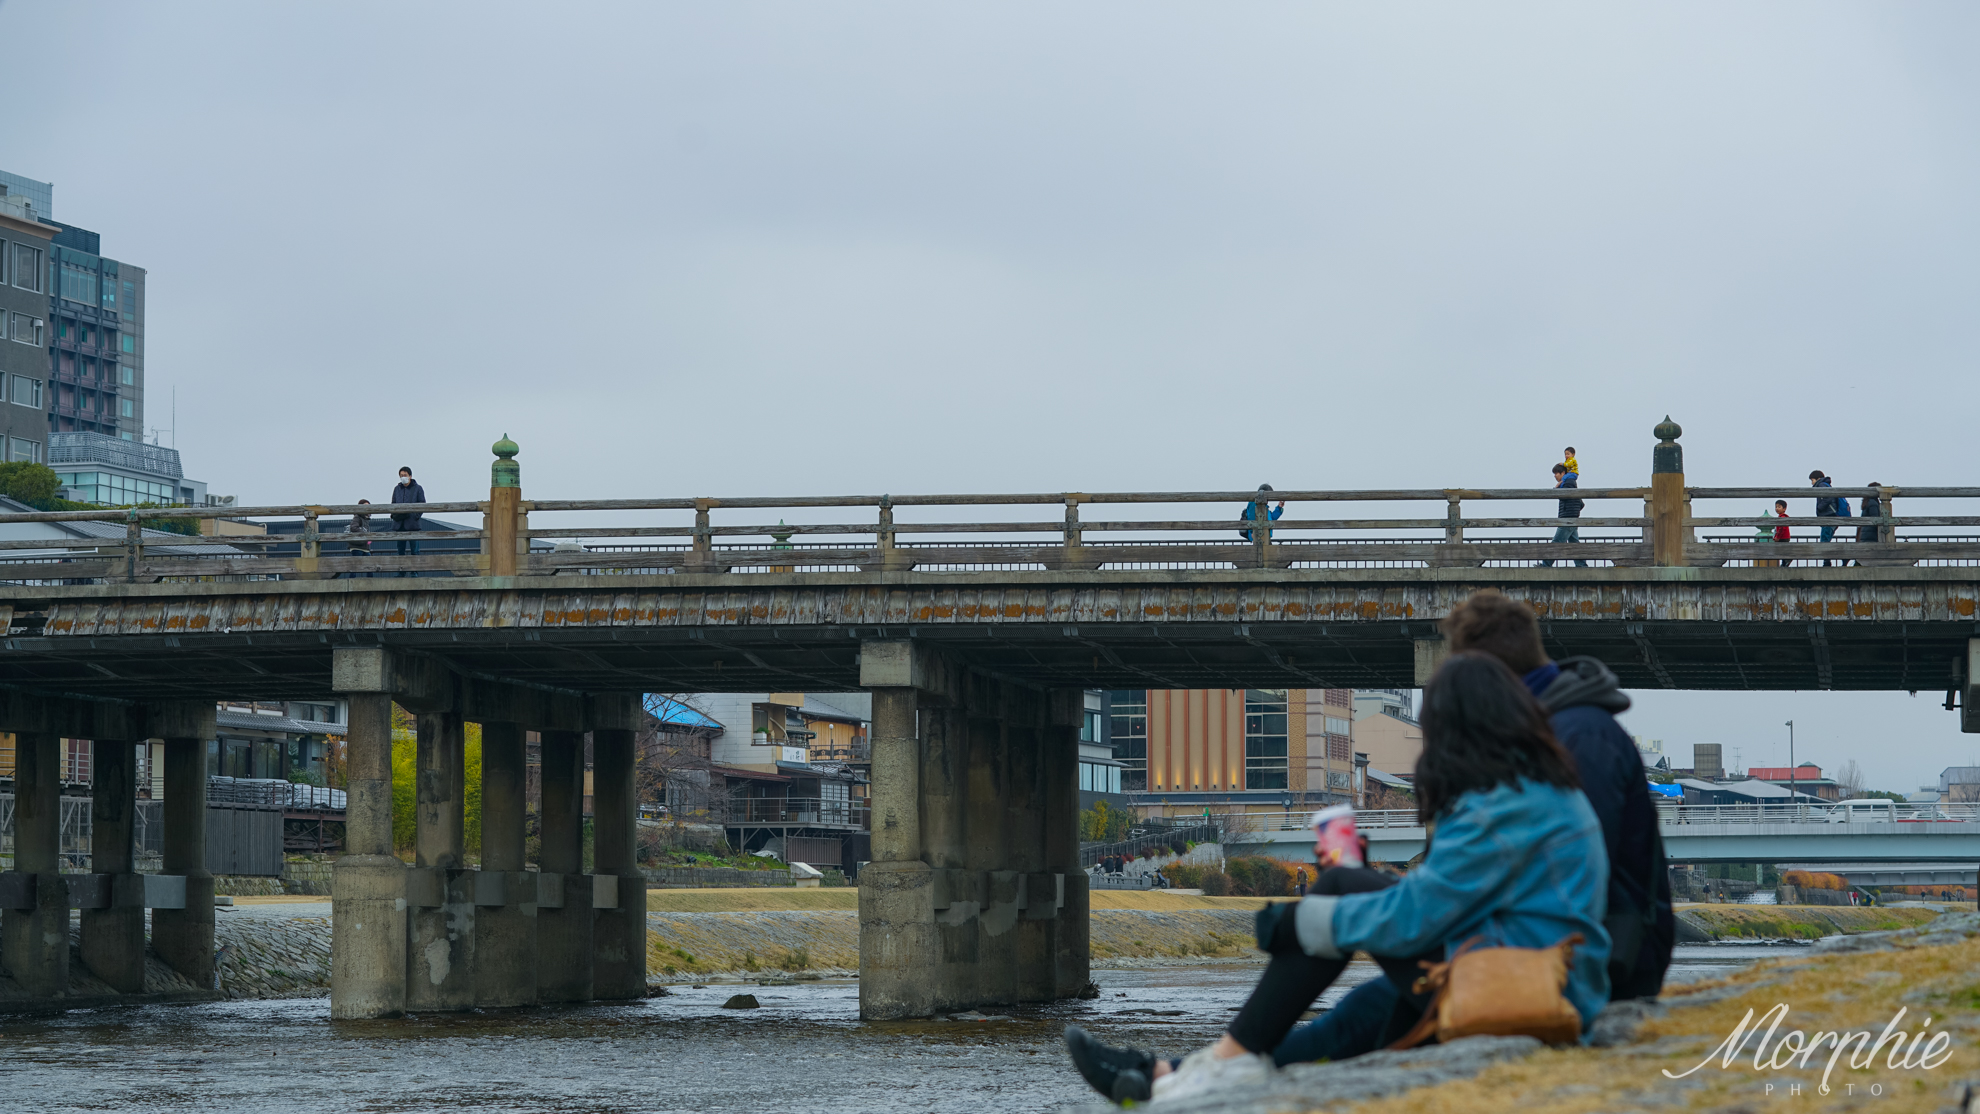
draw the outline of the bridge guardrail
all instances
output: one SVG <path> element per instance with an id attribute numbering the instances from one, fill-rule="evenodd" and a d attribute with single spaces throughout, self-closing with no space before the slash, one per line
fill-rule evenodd
<path id="1" fill-rule="evenodd" d="M 426 503 L 133 508 L 0 514 L 0 582 L 52 584 L 176 580 L 794 572 L 1529 566 L 1574 561 L 1616 566 L 1769 564 L 1845 559 L 1863 564 L 1980 563 L 1980 516 L 1930 512 L 1899 517 L 1898 499 L 1943 503 L 1980 499 L 1980 487 L 1685 487 L 1672 424 L 1657 430 L 1659 470 L 1648 487 L 1092 492 L 523 500 L 513 459 L 499 461 L 489 500 Z M 1809 502 L 1816 498 L 1880 499 L 1881 516 L 1849 518 L 1696 513 L 1694 501 L 1757 504 L 1770 513 L 1775 498 Z M 278 534 L 197 536 L 146 530 L 146 524 L 198 524 L 222 519 L 261 520 L 295 528 Z M 108 537 L 5 537 L 7 525 L 109 523 L 122 529 Z M 391 514 L 480 514 L 479 529 L 392 531 Z M 1557 518 L 1562 496 L 1624 512 Z M 1797 543 L 1817 542 L 1825 529 L 1847 548 L 1782 546 L 1771 534 L 1785 527 Z M 350 535 L 337 517 L 362 513 L 379 529 Z M 448 545 L 451 552 L 397 553 L 401 542 Z M 1577 530 L 1575 541 L 1522 531 Z M 1698 536 L 1708 528 L 1739 528 L 1752 533 Z M 1297 517 L 1269 517 L 1279 504 L 1298 508 Z M 1476 513 L 1509 503 L 1504 514 Z"/>
<path id="2" fill-rule="evenodd" d="M 1695 805 L 1664 801 L 1656 802 L 1661 823 L 1668 825 L 1691 824 L 1839 824 L 1843 823 L 1954 824 L 1980 823 L 1980 803 L 1964 802 L 1936 803 L 1889 802 L 1889 808 L 1839 810 L 1834 804 Z M 1247 835 L 1279 841 L 1303 838 L 1311 812 L 1258 812 L 1225 818 L 1226 840 L 1231 843 L 1244 843 Z M 1385 830 L 1422 828 L 1414 810 L 1366 810 L 1356 812 L 1356 827 L 1364 833 L 1380 833 Z"/>

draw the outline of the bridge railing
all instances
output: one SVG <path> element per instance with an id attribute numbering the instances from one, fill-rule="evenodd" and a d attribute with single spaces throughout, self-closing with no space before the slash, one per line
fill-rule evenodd
<path id="1" fill-rule="evenodd" d="M 1568 561 L 1643 567 L 1663 560 L 1648 488 L 1578 489 L 1571 494 L 1589 505 L 1622 503 L 1625 513 L 1554 518 L 1558 489 L 1343 490 L 982 494 L 517 501 L 513 520 L 492 512 L 490 501 L 392 505 L 393 511 L 482 516 L 480 528 L 393 532 L 378 504 L 0 513 L 0 581 L 62 583 L 501 575 L 785 572 L 1533 566 Z M 1980 561 L 1980 536 L 1950 532 L 1980 527 L 1980 515 L 1896 515 L 1896 500 L 1980 500 L 1980 488 L 1877 488 L 1885 514 L 1874 518 L 1679 515 L 1681 564 L 1708 566 L 1849 559 L 1871 566 Z M 1689 488 L 1683 501 L 1764 501 L 1811 498 L 1809 488 Z M 212 529 L 221 520 L 246 520 L 286 532 L 208 536 L 157 532 L 159 524 Z M 1851 544 L 1842 549 L 1781 546 L 1770 533 L 1783 527 L 1812 543 L 1826 527 Z M 350 515 L 368 512 L 374 531 L 342 533 Z M 1833 488 L 1819 493 L 1858 501 L 1872 490 Z M 1289 510 L 1265 529 L 1252 528 L 1283 501 Z M 1575 528 L 1579 540 L 1554 542 L 1552 529 Z M 1746 530 L 1747 534 L 1699 535 L 1713 529 Z M 1050 506 L 1053 519 L 1032 512 Z"/>
<path id="2" fill-rule="evenodd" d="M 1697 805 L 1665 800 L 1656 802 L 1661 822 L 1667 825 L 1692 824 L 1786 824 L 1837 825 L 1847 823 L 1950 824 L 1980 823 L 1980 802 L 1928 803 L 1889 802 L 1885 805 L 1842 808 L 1830 803 Z M 1247 813 L 1226 818 L 1226 843 L 1298 841 L 1305 838 L 1311 811 L 1275 812 Z M 1414 810 L 1362 810 L 1355 814 L 1358 829 L 1379 839 L 1385 830 L 1422 828 Z"/>

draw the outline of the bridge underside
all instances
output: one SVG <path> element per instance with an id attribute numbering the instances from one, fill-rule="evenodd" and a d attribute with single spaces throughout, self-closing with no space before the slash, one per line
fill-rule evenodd
<path id="1" fill-rule="evenodd" d="M 1436 621 L 1477 588 L 1497 587 L 1539 609 L 1550 653 L 1600 657 L 1632 688 L 1729 689 L 1946 690 L 1959 686 L 1969 638 L 1979 636 L 1980 579 L 1966 569 L 1833 569 L 1349 570 L 624 576 L 603 591 L 596 576 L 18 588 L 0 658 L 0 679 L 23 689 L 140 699 L 210 694 L 239 698 L 299 698 L 328 692 L 333 647 L 380 644 L 442 656 L 458 670 L 585 691 L 728 691 L 856 689 L 863 641 L 910 639 L 939 648 L 964 666 L 1048 688 L 1405 687 L 1421 683 L 1419 644 L 1436 638 Z"/>

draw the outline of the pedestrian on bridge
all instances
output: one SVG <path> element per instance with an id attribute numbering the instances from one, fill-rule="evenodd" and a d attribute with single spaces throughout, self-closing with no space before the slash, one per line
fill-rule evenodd
<path id="1" fill-rule="evenodd" d="M 1454 653 L 1435 673 L 1425 693 L 1424 748 L 1416 770 L 1419 820 L 1435 824 L 1435 837 L 1422 863 L 1399 880 L 1365 867 L 1333 866 L 1321 872 L 1309 895 L 1296 902 L 1268 904 L 1257 915 L 1258 945 L 1272 957 L 1258 984 L 1219 1042 L 1175 1062 L 1143 1050 L 1105 1046 L 1074 1025 L 1065 1032 L 1069 1053 L 1084 1079 L 1114 1101 L 1169 1101 L 1266 1081 L 1277 1065 L 1323 1057 L 1338 1060 L 1370 1051 L 1401 1036 L 1422 1017 L 1431 997 L 1414 989 L 1420 960 L 1446 960 L 1476 936 L 1498 946 L 1546 948 L 1579 934 L 1582 941 L 1570 960 L 1565 994 L 1587 1033 L 1608 997 L 1608 937 L 1600 920 L 1608 881 L 1602 827 L 1577 784 L 1572 760 L 1555 739 L 1541 707 L 1505 664 L 1484 653 Z M 1363 997 L 1361 1010 L 1340 1018 L 1355 994 L 1324 1015 L 1336 1024 L 1293 1031 L 1302 1013 L 1340 976 L 1357 950 L 1374 956 L 1395 992 L 1393 998 Z"/>
<path id="2" fill-rule="evenodd" d="M 349 556 L 370 556 L 370 539 L 369 514 L 354 514 L 346 526 L 344 532 L 347 536 L 347 547 Z M 373 574 L 352 572 L 340 575 L 355 578 L 362 576 L 368 578 Z M 369 499 L 359 499 L 359 505 L 370 505 Z"/>
<path id="3" fill-rule="evenodd" d="M 399 469 L 399 480 L 392 492 L 391 502 L 395 504 L 424 504 L 427 500 L 422 486 L 414 479 L 410 466 Z M 416 532 L 422 529 L 422 513 L 392 514 L 397 532 Z M 397 552 L 401 555 L 417 555 L 419 551 L 417 539 L 400 539 L 397 544 Z"/>
<path id="4" fill-rule="evenodd" d="M 1578 521 L 1585 503 L 1580 499 L 1563 497 L 1558 501 L 1557 518 L 1565 521 L 1556 530 L 1552 540 L 1556 544 L 1578 542 L 1578 526 L 1565 524 L 1571 521 Z M 1578 474 L 1565 463 L 1554 464 L 1553 469 L 1556 489 L 1577 489 Z M 1554 560 L 1550 558 L 1540 561 L 1541 567 L 1554 567 Z M 1587 567 L 1586 560 L 1577 559 L 1574 563 L 1578 567 Z M 1571 448 L 1567 450 L 1571 459 L 1574 452 Z"/>
<path id="5" fill-rule="evenodd" d="M 1874 493 L 1863 498 L 1860 504 L 1860 517 L 1867 520 L 1881 518 L 1883 513 L 1880 483 L 1873 481 L 1867 485 Z M 1875 543 L 1879 541 L 1878 526 L 1872 523 L 1858 526 L 1856 540 L 1860 543 Z M 1855 562 L 1860 565 L 1860 561 Z"/>
<path id="6" fill-rule="evenodd" d="M 1816 498 L 1816 517 L 1851 517 L 1847 499 L 1833 496 L 1824 496 Z M 1832 488 L 1832 480 L 1819 470 L 1814 470 L 1808 476 L 1814 488 Z M 1838 527 L 1833 524 L 1820 527 L 1820 540 L 1824 543 L 1832 543 Z M 1831 561 L 1825 558 L 1822 562 L 1823 567 L 1830 567 Z"/>
<path id="7" fill-rule="evenodd" d="M 1240 518 L 1248 522 L 1255 522 L 1258 509 L 1266 500 L 1261 496 L 1254 501 L 1246 504 Z M 1268 512 L 1268 520 L 1277 521 L 1284 514 L 1286 503 L 1282 500 Z M 1253 541 L 1252 529 L 1244 529 L 1239 532 L 1245 541 Z M 1262 493 L 1274 491 L 1270 484 L 1261 484 L 1257 490 Z M 1267 536 L 1271 534 L 1268 529 Z"/>

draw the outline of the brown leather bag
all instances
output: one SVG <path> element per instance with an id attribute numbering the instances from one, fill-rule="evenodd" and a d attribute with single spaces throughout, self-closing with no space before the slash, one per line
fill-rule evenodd
<path id="1" fill-rule="evenodd" d="M 1427 973 L 1415 982 L 1415 993 L 1435 992 L 1418 1023 L 1389 1049 L 1415 1048 L 1434 1035 L 1440 1043 L 1477 1035 L 1528 1035 L 1550 1044 L 1575 1044 L 1582 1030 L 1581 1016 L 1563 994 L 1575 948 L 1585 940 L 1578 932 L 1549 948 L 1485 947 L 1481 936 L 1468 941 L 1445 963 L 1421 962 Z"/>

